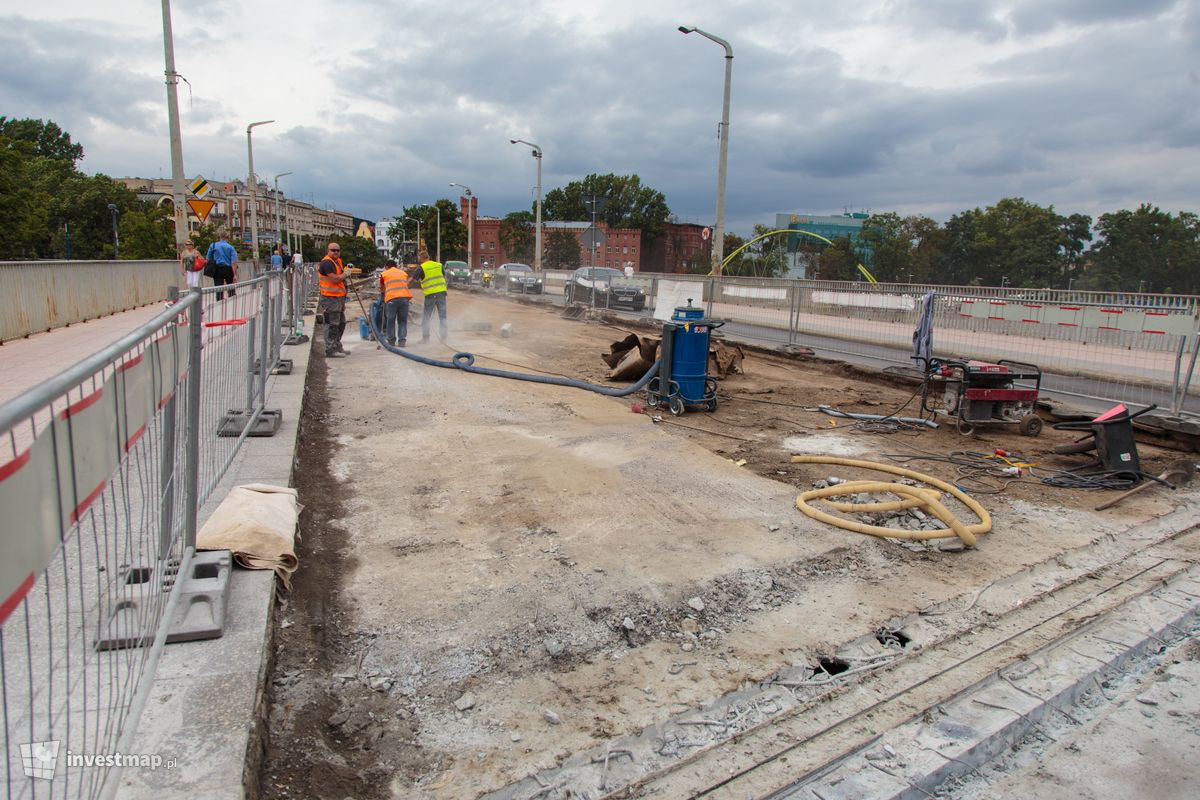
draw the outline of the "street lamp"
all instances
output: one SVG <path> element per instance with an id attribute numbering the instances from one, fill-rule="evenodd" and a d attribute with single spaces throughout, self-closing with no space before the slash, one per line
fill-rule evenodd
<path id="1" fill-rule="evenodd" d="M 252 128 L 259 126 L 273 123 L 274 119 L 254 122 L 247 126 L 248 165 L 249 169 L 248 181 L 250 194 L 251 216 L 251 253 L 252 275 L 257 273 L 258 261 L 259 257 L 257 243 L 258 237 L 256 208 L 257 204 L 256 185 L 257 181 L 254 172 L 252 142 Z"/>
<path id="2" fill-rule="evenodd" d="M 279 178 L 295 173 L 289 172 L 280 173 L 274 176 L 275 202 L 275 218 L 276 240 L 276 245 L 281 247 L 282 239 L 282 230 L 280 220 L 280 201 Z"/>
<path id="3" fill-rule="evenodd" d="M 1002 278 L 1000 288 L 1003 289 L 1008 285 L 1008 279 L 1006 276 L 1002 276 Z"/>
<path id="4" fill-rule="evenodd" d="M 693 26 L 681 26 L 677 29 L 685 35 L 694 32 L 724 47 L 725 51 L 725 65 L 723 107 L 720 134 L 720 142 L 715 226 L 713 240 L 714 262 L 713 273 L 716 277 L 721 275 L 724 252 L 724 219 L 728 145 L 731 78 L 733 51 L 728 42 Z"/>
<path id="5" fill-rule="evenodd" d="M 471 188 L 462 184 L 451 182 L 449 186 L 462 188 L 465 192 L 466 197 L 468 201 L 468 254 L 467 262 L 469 272 L 473 267 L 473 222 L 475 214 L 474 211 L 474 200 Z"/>
<path id="6" fill-rule="evenodd" d="M 1074 279 L 1075 278 L 1072 277 L 1068 278 L 1068 283 L 1067 290 L 1070 291 L 1072 287 Z"/>
<path id="7" fill-rule="evenodd" d="M 532 154 L 537 162 L 537 168 L 535 232 L 535 261 L 534 268 L 536 272 L 542 272 L 542 225 L 541 216 L 542 160 L 543 154 L 539 145 L 520 139 L 510 139 L 510 144 L 524 144 L 532 148 Z"/>
<path id="8" fill-rule="evenodd" d="M 119 207 L 109 202 L 108 207 L 112 215 L 112 226 L 114 245 L 114 260 L 119 259 L 119 246 L 118 219 L 121 213 Z"/>

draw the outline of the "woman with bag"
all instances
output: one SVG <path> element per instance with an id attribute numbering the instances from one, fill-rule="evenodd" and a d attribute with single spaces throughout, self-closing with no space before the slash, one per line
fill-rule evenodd
<path id="1" fill-rule="evenodd" d="M 198 253 L 193 242 L 188 240 L 180 256 L 181 267 L 186 279 L 189 288 L 196 288 L 200 286 L 200 278 L 206 264 L 204 257 Z"/>

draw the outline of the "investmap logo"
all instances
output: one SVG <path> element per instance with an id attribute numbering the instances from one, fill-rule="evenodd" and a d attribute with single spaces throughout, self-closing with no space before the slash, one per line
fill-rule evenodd
<path id="1" fill-rule="evenodd" d="M 176 768 L 176 758 L 164 759 L 161 754 L 125 753 L 75 753 L 70 750 L 64 750 L 65 768 L 100 769 L 119 767 L 129 767 L 155 770 L 160 768 L 171 769 Z M 59 760 L 61 740 L 49 740 L 20 744 L 22 767 L 26 777 L 44 780 L 53 780 Z"/>
<path id="2" fill-rule="evenodd" d="M 60 740 L 49 740 L 51 741 L 34 742 L 20 745 L 23 771 L 26 777 L 47 780 L 53 779 L 60 746 Z"/>

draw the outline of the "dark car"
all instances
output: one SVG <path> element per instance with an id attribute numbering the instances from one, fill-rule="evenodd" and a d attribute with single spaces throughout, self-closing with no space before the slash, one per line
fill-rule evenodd
<path id="1" fill-rule="evenodd" d="M 642 288 L 632 285 L 616 285 L 612 281 L 626 277 L 620 270 L 600 267 L 580 267 L 567 280 L 564 285 L 564 295 L 567 302 L 583 302 L 605 307 L 627 305 L 636 311 L 644 311 L 646 304 L 646 297 Z"/>
<path id="2" fill-rule="evenodd" d="M 543 292 L 543 279 L 535 274 L 529 265 L 518 263 L 504 263 L 496 271 L 493 278 L 495 286 L 499 289 L 510 292 L 532 294 L 539 294 Z"/>
<path id="3" fill-rule="evenodd" d="M 459 286 L 468 286 L 471 281 L 471 275 L 466 263 L 462 261 L 447 261 L 444 266 L 443 271 L 447 279 L 448 286 L 452 287 Z"/>

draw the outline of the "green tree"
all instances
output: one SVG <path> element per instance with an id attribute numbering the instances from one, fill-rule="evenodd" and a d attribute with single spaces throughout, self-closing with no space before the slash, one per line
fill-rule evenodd
<path id="1" fill-rule="evenodd" d="M 546 235 L 546 252 L 544 258 L 544 263 L 547 269 L 573 270 L 581 266 L 581 261 L 579 241 L 571 230 L 553 229 Z"/>
<path id="2" fill-rule="evenodd" d="M 726 262 L 722 267 L 721 271 L 722 275 L 741 276 L 752 274 L 750 264 L 747 258 L 747 251 L 742 251 Z M 745 244 L 746 240 L 733 232 L 726 232 L 723 239 L 724 243 L 724 252 L 727 257 Z"/>
<path id="3" fill-rule="evenodd" d="M 968 282 L 977 279 L 980 284 L 997 286 L 1005 282 L 1013 286 L 1046 287 L 1057 285 L 1066 269 L 1068 243 L 1064 233 L 1069 221 L 1053 211 L 1053 207 L 1043 208 L 1019 198 L 1005 198 L 985 210 L 976 209 L 951 218 L 947 225 L 946 269 L 955 282 Z"/>
<path id="4" fill-rule="evenodd" d="M 857 268 L 859 260 L 853 244 L 847 235 L 834 239 L 832 245 L 828 245 L 818 254 L 814 260 L 816 279 L 850 281 L 860 278 L 861 274 Z"/>
<path id="5" fill-rule="evenodd" d="M 380 254 L 373 241 L 348 233 L 335 235 L 322 245 L 320 254 L 313 260 L 319 260 L 324 257 L 325 251 L 329 241 L 339 242 L 341 249 L 340 255 L 344 264 L 348 265 L 352 264 L 366 272 L 377 270 L 385 265 L 386 257 Z"/>
<path id="6" fill-rule="evenodd" d="M 559 189 L 554 189 L 547 193 L 543 202 L 543 215 L 546 220 L 569 221 L 591 221 L 592 216 L 585 198 L 595 195 L 605 199 L 604 206 L 597 219 L 610 227 L 621 227 L 638 229 L 642 232 L 643 246 L 663 235 L 670 212 L 663 193 L 642 185 L 639 175 L 590 174 L 581 181 L 574 181 Z"/>
<path id="7" fill-rule="evenodd" d="M 1200 220 L 1195 213 L 1185 212 L 1173 215 L 1149 204 L 1143 204 L 1135 211 L 1124 210 L 1099 216 L 1096 227 L 1100 239 L 1089 252 L 1098 288 L 1125 291 L 1165 291 L 1170 290 L 1192 294 L 1200 293 Z"/>
<path id="8" fill-rule="evenodd" d="M 510 260 L 527 263 L 533 261 L 536 244 L 535 217 L 532 212 L 524 211 L 510 212 L 500 223 L 498 234 L 501 244 Z"/>
<path id="9" fill-rule="evenodd" d="M 71 142 L 71 137 L 52 121 L 45 122 L 32 119 L 11 119 L 0 115 L 0 137 L 4 137 L 12 143 L 22 143 L 34 157 L 66 161 L 73 164 L 82 158 L 84 154 L 82 146 Z"/>
<path id="10" fill-rule="evenodd" d="M 786 259 L 787 239 L 786 235 L 780 234 L 759 239 L 736 256 L 722 270 L 723 274 L 762 277 L 780 277 L 787 271 Z M 726 258 L 747 241 L 738 236 L 726 233 L 725 238 L 725 250 Z M 759 224 L 754 226 L 752 239 L 769 233 L 774 229 L 769 226 Z"/>
<path id="11" fill-rule="evenodd" d="M 176 257 L 173 226 L 173 218 L 169 206 L 141 202 L 138 207 L 132 208 L 121 216 L 119 226 L 122 258 L 137 259 L 170 259 Z"/>
<path id="12" fill-rule="evenodd" d="M 467 227 L 461 220 L 460 210 L 454 201 L 443 198 L 432 204 L 421 204 L 405 206 L 387 230 L 388 236 L 397 243 L 392 256 L 401 257 L 402 241 L 414 242 L 416 238 L 416 224 L 412 220 L 420 220 L 420 234 L 432 259 L 437 257 L 437 244 L 438 218 L 440 213 L 441 247 L 442 260 L 466 260 L 467 248 Z"/>

